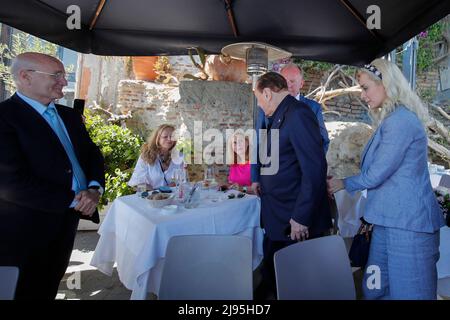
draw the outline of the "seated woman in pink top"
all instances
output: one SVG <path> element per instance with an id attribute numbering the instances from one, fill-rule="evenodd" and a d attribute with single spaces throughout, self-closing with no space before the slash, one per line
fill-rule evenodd
<path id="1" fill-rule="evenodd" d="M 249 137 L 244 135 L 244 132 L 236 131 L 229 139 L 227 145 L 227 153 L 228 151 L 227 160 L 230 165 L 230 169 L 229 173 L 228 182 L 232 185 L 237 185 L 241 187 L 246 187 L 251 186 L 251 169 L 249 158 Z"/>

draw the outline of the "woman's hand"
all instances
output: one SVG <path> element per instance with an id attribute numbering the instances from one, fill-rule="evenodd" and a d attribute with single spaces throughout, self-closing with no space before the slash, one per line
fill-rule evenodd
<path id="1" fill-rule="evenodd" d="M 338 179 L 331 177 L 331 178 L 327 180 L 328 190 L 329 194 L 331 195 L 345 188 L 344 184 L 342 179 Z"/>
<path id="2" fill-rule="evenodd" d="M 261 190 L 260 185 L 261 184 L 257 182 L 253 182 L 251 186 L 251 188 L 253 192 L 253 194 L 257 194 L 255 195 L 260 196 Z"/>

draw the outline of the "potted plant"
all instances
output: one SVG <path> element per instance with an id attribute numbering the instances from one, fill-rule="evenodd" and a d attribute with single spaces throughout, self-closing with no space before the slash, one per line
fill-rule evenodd
<path id="1" fill-rule="evenodd" d="M 136 80 L 154 81 L 158 76 L 154 69 L 155 64 L 158 60 L 158 56 L 131 56 L 132 63 L 132 67 Z"/>

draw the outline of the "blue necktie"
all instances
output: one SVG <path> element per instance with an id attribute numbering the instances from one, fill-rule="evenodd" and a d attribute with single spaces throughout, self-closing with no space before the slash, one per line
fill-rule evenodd
<path id="1" fill-rule="evenodd" d="M 73 188 L 76 194 L 82 190 L 86 190 L 87 186 L 87 183 L 85 175 L 82 169 L 79 164 L 78 160 L 76 157 L 72 144 L 69 139 L 61 123 L 58 115 L 56 110 L 53 106 L 49 106 L 44 113 L 49 121 L 52 128 L 58 137 L 62 144 L 67 154 L 72 165 L 73 173 Z"/>

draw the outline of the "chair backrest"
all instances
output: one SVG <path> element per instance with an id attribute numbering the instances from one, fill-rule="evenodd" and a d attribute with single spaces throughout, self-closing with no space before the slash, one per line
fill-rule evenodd
<path id="1" fill-rule="evenodd" d="M 442 187 L 450 188 L 450 175 L 446 174 L 443 174 L 439 182 L 439 186 L 444 186 Z"/>
<path id="2" fill-rule="evenodd" d="M 0 300 L 14 300 L 15 292 L 19 274 L 19 270 L 17 267 L 9 266 L 0 266 Z"/>
<path id="3" fill-rule="evenodd" d="M 275 253 L 274 258 L 278 300 L 309 300 L 313 299 L 324 300 L 353 300 L 356 298 L 355 289 L 352 271 L 346 248 L 343 239 L 339 236 L 334 235 L 296 243 L 280 250 Z"/>
<path id="4" fill-rule="evenodd" d="M 253 293 L 252 287 L 253 283 L 252 276 L 252 241 L 248 238 L 239 236 L 203 235 L 189 235 L 187 236 L 175 236 L 170 239 L 167 247 L 158 298 L 164 300 L 251 300 Z"/>

